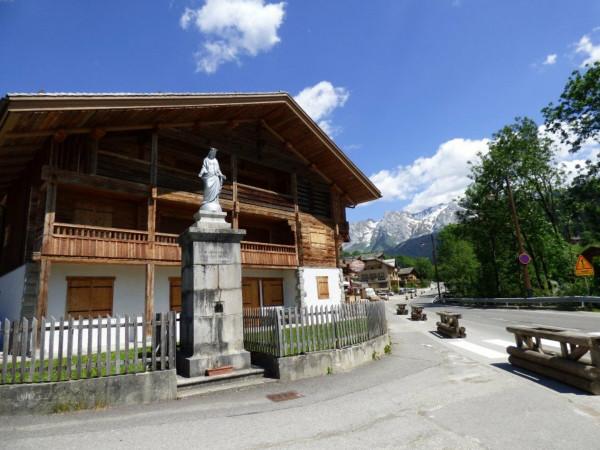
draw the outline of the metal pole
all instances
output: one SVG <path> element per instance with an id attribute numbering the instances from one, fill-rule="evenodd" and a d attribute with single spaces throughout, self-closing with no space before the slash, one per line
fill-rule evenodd
<path id="1" fill-rule="evenodd" d="M 445 303 L 445 299 L 442 298 L 441 294 L 439 277 L 438 272 L 437 260 L 436 255 L 435 240 L 433 232 L 431 235 L 432 249 L 432 255 L 434 264 L 436 281 L 437 285 L 438 297 L 438 299 L 442 300 L 443 303 Z"/>
<path id="2" fill-rule="evenodd" d="M 523 239 L 521 232 L 515 204 L 512 191 L 508 177 L 505 177 L 507 191 L 513 224 L 515 229 L 515 233 L 517 238 L 519 250 L 519 255 L 525 252 L 524 244 Z M 531 297 L 533 293 L 530 277 L 527 264 L 518 263 L 521 264 L 523 272 L 523 277 L 526 294 L 527 297 Z"/>

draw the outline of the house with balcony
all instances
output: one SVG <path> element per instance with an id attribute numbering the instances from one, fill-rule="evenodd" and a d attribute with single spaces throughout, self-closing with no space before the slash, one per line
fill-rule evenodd
<path id="1" fill-rule="evenodd" d="M 0 317 L 47 316 L 149 315 L 181 307 L 179 234 L 194 222 L 192 217 L 202 201 L 202 183 L 197 175 L 210 145 L 219 149 L 218 160 L 227 179 L 221 194 L 221 205 L 233 227 L 247 230 L 241 246 L 244 306 L 297 306 L 334 304 L 343 301 L 343 279 L 339 264 L 340 246 L 350 238 L 344 209 L 381 197 L 376 187 L 286 93 L 256 94 L 8 94 L 0 102 Z"/>
<path id="2" fill-rule="evenodd" d="M 360 272 L 359 277 L 361 282 L 367 283 L 369 287 L 376 289 L 380 289 L 389 291 L 393 289 L 397 289 L 399 285 L 398 269 L 396 267 L 396 262 L 394 258 L 390 259 L 386 259 L 382 253 L 380 254 L 369 254 L 361 255 L 357 258 L 364 262 L 364 269 Z"/>

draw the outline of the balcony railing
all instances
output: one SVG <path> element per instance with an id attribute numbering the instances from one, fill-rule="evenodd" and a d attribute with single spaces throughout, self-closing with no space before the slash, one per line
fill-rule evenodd
<path id="1" fill-rule="evenodd" d="M 141 259 L 172 262 L 179 262 L 181 258 L 181 252 L 177 240 L 179 235 L 163 233 L 155 233 L 154 241 L 150 241 L 149 235 L 146 231 L 132 230 L 61 223 L 55 223 L 50 237 L 45 242 L 42 253 L 49 256 L 124 259 Z M 295 245 L 287 245 L 242 241 L 241 246 L 242 264 L 246 265 L 268 267 L 294 267 L 298 265 L 297 253 Z"/>

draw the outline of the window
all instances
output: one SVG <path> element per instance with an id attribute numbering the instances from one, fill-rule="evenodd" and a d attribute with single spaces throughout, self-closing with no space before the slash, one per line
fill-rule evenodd
<path id="1" fill-rule="evenodd" d="M 67 315 L 78 317 L 91 317 L 112 315 L 113 305 L 114 277 L 67 277 Z"/>
<path id="2" fill-rule="evenodd" d="M 171 311 L 181 312 L 182 299 L 181 294 L 181 277 L 169 277 L 169 305 Z"/>
<path id="3" fill-rule="evenodd" d="M 329 299 L 329 292 L 328 277 L 326 276 L 318 276 L 316 277 L 317 281 L 317 287 L 318 299 Z"/>

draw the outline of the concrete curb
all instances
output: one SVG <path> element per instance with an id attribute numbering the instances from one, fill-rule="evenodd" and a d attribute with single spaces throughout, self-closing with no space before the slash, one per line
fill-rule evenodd
<path id="1" fill-rule="evenodd" d="M 57 382 L 5 385 L 0 386 L 0 415 L 26 415 L 45 414 L 128 405 L 142 404 L 177 399 L 177 383 L 175 370 L 169 370 L 96 378 Z"/>
<path id="2" fill-rule="evenodd" d="M 275 378 L 285 381 L 291 381 L 341 372 L 345 372 L 379 358 L 385 354 L 385 347 L 391 342 L 388 333 L 381 336 L 365 342 L 341 349 L 313 352 L 300 355 L 278 358 L 268 354 L 256 352 L 251 352 L 252 363 L 265 368 L 266 375 Z"/>

